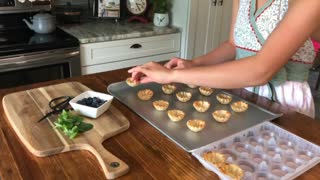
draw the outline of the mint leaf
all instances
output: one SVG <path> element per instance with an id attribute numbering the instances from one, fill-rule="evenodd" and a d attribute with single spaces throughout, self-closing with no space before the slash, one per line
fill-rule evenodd
<path id="1" fill-rule="evenodd" d="M 78 134 L 89 130 L 93 128 L 93 126 L 92 124 L 83 122 L 83 118 L 80 116 L 74 115 L 68 111 L 63 110 L 59 115 L 57 120 L 54 122 L 55 128 L 56 128 L 64 132 L 66 136 L 67 136 L 71 139 L 74 139 Z"/>
<path id="2" fill-rule="evenodd" d="M 81 122 L 83 123 L 80 123 L 78 127 L 79 131 L 80 132 L 84 132 L 89 130 L 93 128 L 93 125 L 92 124 Z"/>

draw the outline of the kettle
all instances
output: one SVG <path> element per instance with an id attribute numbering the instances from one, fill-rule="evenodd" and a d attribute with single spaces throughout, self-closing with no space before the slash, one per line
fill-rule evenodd
<path id="1" fill-rule="evenodd" d="M 30 19 L 32 23 L 31 24 L 28 20 L 24 19 L 23 20 L 31 30 L 35 31 L 36 33 L 43 34 L 47 34 L 53 32 L 56 28 L 55 21 L 55 17 L 47 13 L 43 13 L 41 12 L 33 16 L 33 18 L 30 18 Z"/>

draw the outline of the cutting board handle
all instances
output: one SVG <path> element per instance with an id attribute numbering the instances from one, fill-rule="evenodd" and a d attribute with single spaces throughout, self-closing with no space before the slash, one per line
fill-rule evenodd
<path id="1" fill-rule="evenodd" d="M 129 171 L 129 166 L 121 160 L 115 156 L 105 149 L 102 143 L 95 143 L 97 144 L 92 144 L 93 147 L 90 150 L 97 158 L 100 164 L 107 179 L 114 179 L 122 175 L 123 175 Z"/>

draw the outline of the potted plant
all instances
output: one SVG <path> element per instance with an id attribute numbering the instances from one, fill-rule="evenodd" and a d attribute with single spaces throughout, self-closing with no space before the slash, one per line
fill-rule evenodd
<path id="1" fill-rule="evenodd" d="M 154 25 L 160 27 L 164 27 L 168 25 L 169 23 L 169 13 L 168 15 L 169 10 L 171 3 L 170 5 L 170 0 L 152 0 L 152 4 L 154 13 L 153 21 Z"/>

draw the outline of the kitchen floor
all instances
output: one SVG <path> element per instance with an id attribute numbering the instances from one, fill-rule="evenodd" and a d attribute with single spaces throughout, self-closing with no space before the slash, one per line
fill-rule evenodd
<path id="1" fill-rule="evenodd" d="M 320 87 L 316 90 L 315 88 L 317 79 L 319 75 L 320 70 L 315 71 L 311 70 L 309 75 L 309 79 L 308 81 L 311 88 L 312 93 L 314 98 L 315 105 L 315 109 L 316 113 L 315 114 L 315 118 L 320 121 Z"/>

